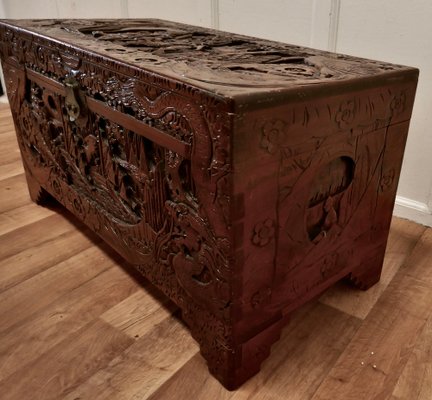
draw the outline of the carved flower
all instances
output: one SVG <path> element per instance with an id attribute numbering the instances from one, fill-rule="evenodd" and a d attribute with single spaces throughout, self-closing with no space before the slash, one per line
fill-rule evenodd
<path id="1" fill-rule="evenodd" d="M 405 109 L 406 101 L 406 96 L 405 92 L 402 92 L 398 95 L 394 96 L 390 104 L 390 106 L 391 112 L 393 116 L 401 114 Z"/>
<path id="2" fill-rule="evenodd" d="M 62 188 L 60 183 L 59 180 L 54 177 L 53 177 L 51 181 L 51 185 L 55 194 L 59 200 L 60 199 L 61 199 L 63 194 L 62 192 Z"/>
<path id="3" fill-rule="evenodd" d="M 254 293 L 251 298 L 251 304 L 253 308 L 257 308 L 264 303 L 265 303 L 270 299 L 272 292 L 270 287 L 265 287 Z"/>
<path id="4" fill-rule="evenodd" d="M 259 222 L 255 225 L 253 234 L 252 239 L 252 243 L 257 246 L 262 247 L 268 244 L 273 238 L 275 234 L 275 222 L 271 219 L 266 219 L 266 220 Z"/>
<path id="5" fill-rule="evenodd" d="M 75 197 L 72 202 L 73 208 L 79 215 L 83 215 L 84 213 L 84 207 L 81 198 L 77 197 Z"/>
<path id="6" fill-rule="evenodd" d="M 270 154 L 274 154 L 282 144 L 285 138 L 286 134 L 286 129 L 287 125 L 284 121 L 280 120 L 274 120 L 272 121 L 268 121 L 264 124 L 262 128 L 261 147 L 267 150 Z"/>
<path id="7" fill-rule="evenodd" d="M 322 260 L 321 273 L 322 277 L 326 279 L 327 278 L 333 275 L 338 271 L 339 267 L 338 259 L 338 255 L 337 253 L 333 253 L 328 255 L 324 257 L 323 262 Z"/>
<path id="8" fill-rule="evenodd" d="M 393 168 L 382 175 L 380 183 L 381 190 L 384 191 L 388 190 L 392 186 L 395 176 L 395 171 Z"/>
<path id="9" fill-rule="evenodd" d="M 355 101 L 353 100 L 350 100 L 342 102 L 337 113 L 336 112 L 335 120 L 338 125 L 340 129 L 345 129 L 349 127 L 353 122 L 355 118 L 356 112 L 356 108 Z"/>

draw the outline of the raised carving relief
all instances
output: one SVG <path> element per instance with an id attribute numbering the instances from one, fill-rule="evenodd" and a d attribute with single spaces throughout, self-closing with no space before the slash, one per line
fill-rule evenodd
<path id="1" fill-rule="evenodd" d="M 47 186 L 57 198 L 101 234 L 114 238 L 122 253 L 131 260 L 149 260 L 150 256 L 157 262 L 167 265 L 176 280 L 168 291 L 175 292 L 174 297 L 185 296 L 176 285 L 200 304 L 220 314 L 229 301 L 231 293 L 227 284 L 229 241 L 220 234 L 227 231 L 223 224 L 228 220 L 227 181 L 228 172 L 226 139 L 220 137 L 226 126 L 220 123 L 219 105 L 213 102 L 207 108 L 204 102 L 194 107 L 189 101 L 181 103 L 167 90 L 129 78 L 125 79 L 120 75 L 84 61 L 72 51 L 63 53 L 33 42 L 29 43 L 14 33 L 8 31 L 8 36 L 16 42 L 17 56 L 41 73 L 48 71 L 60 81 L 75 68 L 74 77 L 87 90 L 87 95 L 194 146 L 200 157 L 195 157 L 198 167 L 168 148 L 164 148 L 92 111 L 71 122 L 63 95 L 29 80 L 25 94 L 25 75 L 15 73 L 16 67 L 6 64 L 10 98 L 16 99 L 16 109 L 21 109 L 19 116 L 21 131 L 22 148 L 32 165 L 31 169 L 44 171 Z M 213 224 L 218 229 L 217 236 L 209 227 L 207 206 L 223 210 L 211 216 L 212 220 L 220 218 L 222 222 Z M 202 181 L 199 175 L 194 177 L 194 168 L 203 168 L 206 162 L 211 174 L 210 180 Z M 209 143 L 213 147 L 212 158 L 199 149 L 201 145 L 207 148 Z M 189 116 L 196 116 L 196 128 L 186 119 L 185 107 Z M 162 245 L 153 252 L 149 245 L 156 240 Z M 24 55 L 20 48 L 31 49 Z M 176 219 L 183 206 L 182 217 Z M 219 304 L 213 301 L 219 297 Z"/>
<path id="2" fill-rule="evenodd" d="M 158 20 L 106 20 L 97 22 L 89 20 L 72 20 L 59 22 L 55 20 L 39 20 L 37 21 L 21 21 L 22 26 L 91 50 L 108 58 L 113 56 L 125 62 L 146 68 L 150 67 L 163 73 L 182 77 L 190 82 L 221 86 L 239 91 L 246 87 L 277 87 L 327 81 L 334 81 L 346 78 L 377 74 L 390 70 L 398 70 L 399 66 L 342 55 L 331 57 L 325 52 L 297 46 L 288 46 L 281 43 L 249 38 L 245 36 L 230 34 Z M 35 54 L 46 66 L 45 70 L 55 71 L 61 63 L 70 70 L 79 69 L 79 55 L 73 48 L 60 54 L 40 46 Z M 21 51 L 19 40 L 9 31 L 17 52 Z M 104 64 L 108 65 L 109 61 L 101 59 Z"/>
<path id="3" fill-rule="evenodd" d="M 280 150 L 281 146 L 285 143 L 287 134 L 288 124 L 282 120 L 274 120 L 272 121 L 266 121 L 262 127 L 261 147 L 266 150 L 271 154 L 274 154 Z"/>
<path id="4" fill-rule="evenodd" d="M 386 191 L 390 189 L 392 186 L 394 182 L 396 175 L 395 169 L 391 167 L 391 169 L 384 171 L 381 178 L 380 185 L 382 191 Z"/>
<path id="5" fill-rule="evenodd" d="M 390 104 L 390 108 L 393 116 L 396 116 L 403 113 L 405 111 L 406 107 L 406 101 L 407 101 L 405 92 L 401 92 L 393 97 Z"/>
<path id="6" fill-rule="evenodd" d="M 272 219 L 268 219 L 259 222 L 254 226 L 254 231 L 252 237 L 252 242 L 255 246 L 262 247 L 267 245 L 274 238 L 275 232 L 275 223 Z"/>
<path id="7" fill-rule="evenodd" d="M 356 112 L 356 104 L 354 100 L 347 100 L 341 104 L 335 116 L 335 121 L 340 129 L 345 129 L 351 126 L 355 120 Z"/>

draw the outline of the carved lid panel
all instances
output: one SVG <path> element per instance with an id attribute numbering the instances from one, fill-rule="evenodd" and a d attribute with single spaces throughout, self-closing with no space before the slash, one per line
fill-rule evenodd
<path id="1" fill-rule="evenodd" d="M 244 94 L 254 92 L 271 91 L 307 85 L 351 80 L 355 78 L 368 77 L 413 69 L 406 67 L 296 46 L 167 21 L 148 19 L 130 19 L 126 20 L 17 20 L 4 22 L 60 41 L 134 66 L 144 70 L 170 77 L 224 95 Z"/>

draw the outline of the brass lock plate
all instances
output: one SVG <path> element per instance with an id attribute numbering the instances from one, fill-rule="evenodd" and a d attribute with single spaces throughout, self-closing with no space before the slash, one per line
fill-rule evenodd
<path id="1" fill-rule="evenodd" d="M 78 81 L 73 77 L 67 77 L 64 82 L 66 92 L 65 103 L 67 113 L 71 122 L 75 121 L 82 115 L 85 108 L 84 100 L 84 96 L 81 95 Z"/>

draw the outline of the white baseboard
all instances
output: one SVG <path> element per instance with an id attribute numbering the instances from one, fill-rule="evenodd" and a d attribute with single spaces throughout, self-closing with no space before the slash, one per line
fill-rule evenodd
<path id="1" fill-rule="evenodd" d="M 426 226 L 432 226 L 432 211 L 425 202 L 423 203 L 407 198 L 401 196 L 397 196 L 395 205 L 394 210 L 394 215 L 400 217 L 411 220 Z"/>
<path id="2" fill-rule="evenodd" d="M 5 95 L 1 95 L 0 98 L 0 103 L 4 104 L 7 103 L 8 103 L 8 99 L 6 95 L 4 94 Z"/>

